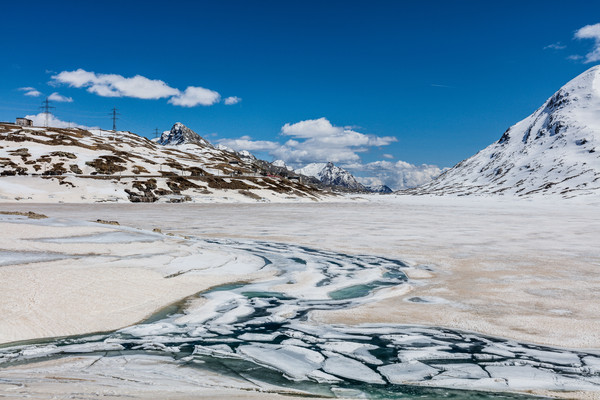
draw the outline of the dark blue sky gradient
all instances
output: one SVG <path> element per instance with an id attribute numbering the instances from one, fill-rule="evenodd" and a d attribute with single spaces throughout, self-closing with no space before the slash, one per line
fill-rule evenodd
<path id="1" fill-rule="evenodd" d="M 573 41 L 573 32 L 585 25 L 600 22 L 600 2 L 578 1 L 271 1 L 169 1 L 11 2 L 2 3 L 0 30 L 0 120 L 13 120 L 15 116 L 36 113 L 41 99 L 25 97 L 19 87 L 32 86 L 48 94 L 55 90 L 74 99 L 74 103 L 55 103 L 57 118 L 110 128 L 109 110 L 115 105 L 123 115 L 117 127 L 150 136 L 155 127 L 165 130 L 178 120 L 212 140 L 248 135 L 257 140 L 277 140 L 283 124 L 323 117 L 340 126 L 350 125 L 362 133 L 397 137 L 397 143 L 363 154 L 363 161 L 379 160 L 385 152 L 403 161 L 451 166 L 498 139 L 506 128 L 531 113 L 559 87 L 592 65 L 566 59 L 570 55 L 583 55 L 592 49 L 593 41 Z M 137 74 L 153 79 L 161 79 L 173 87 L 200 86 L 218 91 L 223 97 L 238 96 L 244 100 L 238 105 L 183 108 L 168 104 L 166 99 L 103 98 L 77 88 L 47 86 L 53 72 L 80 69 L 129 77 Z M 556 41 L 568 47 L 562 50 L 543 49 Z"/>

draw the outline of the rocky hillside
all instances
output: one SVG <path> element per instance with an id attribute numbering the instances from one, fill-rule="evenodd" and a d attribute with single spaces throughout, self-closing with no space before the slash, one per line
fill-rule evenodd
<path id="1" fill-rule="evenodd" d="M 241 157 L 236 154 L 218 149 L 179 122 L 156 143 L 131 132 L 33 127 L 23 127 L 6 123 L 0 123 L 0 201 L 24 200 L 46 202 L 80 202 L 113 201 L 148 202 L 163 201 L 171 202 L 192 201 L 257 201 L 318 200 L 325 194 L 318 188 L 279 176 L 270 176 L 254 159 Z"/>
<path id="2" fill-rule="evenodd" d="M 600 66 L 595 66 L 569 82 L 559 90 L 531 115 L 508 129 L 497 141 L 475 155 L 461 162 L 430 183 L 420 187 L 401 192 L 411 194 L 457 195 L 502 194 L 525 196 L 537 194 L 552 194 L 567 197 L 584 194 L 600 194 Z"/>

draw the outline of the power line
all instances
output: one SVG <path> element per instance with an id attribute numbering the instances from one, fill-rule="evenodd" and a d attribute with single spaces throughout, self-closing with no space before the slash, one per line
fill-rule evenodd
<path id="1" fill-rule="evenodd" d="M 48 127 L 48 122 L 50 113 L 50 109 L 55 109 L 56 107 L 50 105 L 50 103 L 49 98 L 47 98 L 42 102 L 42 106 L 38 107 L 43 110 L 43 112 L 45 115 L 45 127 Z"/>
<path id="2" fill-rule="evenodd" d="M 121 114 L 116 111 L 119 110 L 115 107 L 114 106 L 110 114 L 108 114 L 112 116 L 113 126 L 112 130 L 116 132 L 116 120 L 120 118 L 117 117 L 117 115 L 119 115 Z"/>

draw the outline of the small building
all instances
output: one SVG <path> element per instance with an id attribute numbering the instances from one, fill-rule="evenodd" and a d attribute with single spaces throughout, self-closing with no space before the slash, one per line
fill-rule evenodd
<path id="1" fill-rule="evenodd" d="M 235 160 L 230 160 L 229 163 L 231 165 L 239 165 L 240 163 L 239 161 Z"/>
<path id="2" fill-rule="evenodd" d="M 29 119 L 25 118 L 16 118 L 16 125 L 27 127 L 28 126 L 33 126 L 33 121 Z"/>

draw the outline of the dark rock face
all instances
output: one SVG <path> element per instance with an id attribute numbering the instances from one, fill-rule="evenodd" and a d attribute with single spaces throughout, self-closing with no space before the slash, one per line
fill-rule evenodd
<path id="1" fill-rule="evenodd" d="M 164 145 L 177 145 L 193 143 L 203 146 L 207 146 L 212 147 L 212 145 L 207 141 L 195 132 L 188 128 L 180 122 L 175 123 L 169 132 L 164 132 L 158 142 L 159 144 Z"/>
<path id="2" fill-rule="evenodd" d="M 390 188 L 386 185 L 380 185 L 376 186 L 368 186 L 367 189 L 372 192 L 375 193 L 387 194 L 393 192 L 391 188 Z"/>

